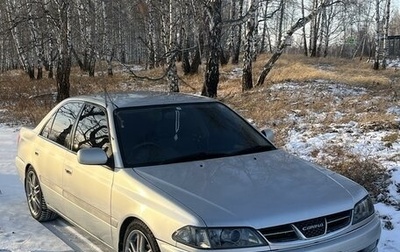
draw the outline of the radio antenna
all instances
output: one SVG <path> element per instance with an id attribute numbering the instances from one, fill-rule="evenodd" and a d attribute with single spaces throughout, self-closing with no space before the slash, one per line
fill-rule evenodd
<path id="1" fill-rule="evenodd" d="M 114 107 L 118 108 L 118 107 L 113 100 L 109 94 L 107 90 L 107 87 L 105 83 L 103 86 L 104 97 L 105 101 L 105 105 L 107 108 L 110 102 Z"/>

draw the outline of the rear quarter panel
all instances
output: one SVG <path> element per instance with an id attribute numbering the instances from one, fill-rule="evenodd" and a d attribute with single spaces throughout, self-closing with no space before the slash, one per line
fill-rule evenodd
<path id="1" fill-rule="evenodd" d="M 17 151 L 16 160 L 15 160 L 18 173 L 22 182 L 24 182 L 25 176 L 26 167 L 32 162 L 32 154 L 33 154 L 35 138 L 37 137 L 35 132 L 34 132 L 32 128 L 24 127 L 23 126 L 20 130 L 18 140 L 18 146 Z"/>

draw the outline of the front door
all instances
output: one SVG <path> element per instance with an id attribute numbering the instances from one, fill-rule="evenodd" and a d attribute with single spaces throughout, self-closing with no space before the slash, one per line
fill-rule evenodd
<path id="1" fill-rule="evenodd" d="M 102 108 L 92 105 L 85 105 L 77 123 L 72 142 L 71 151 L 66 154 L 64 163 L 63 184 L 63 195 L 66 200 L 65 209 L 65 213 L 68 218 L 77 223 L 84 229 L 108 244 L 111 244 L 110 209 L 111 190 L 114 173 L 111 162 L 111 146 L 110 146 L 106 114 Z M 106 165 L 82 165 L 77 162 L 77 152 L 83 148 L 90 148 L 92 147 L 101 147 L 109 156 L 110 164 Z"/>

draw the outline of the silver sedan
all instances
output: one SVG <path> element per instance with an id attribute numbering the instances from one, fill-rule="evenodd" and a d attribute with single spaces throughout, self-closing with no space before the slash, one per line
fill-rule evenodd
<path id="1" fill-rule="evenodd" d="M 162 251 L 251 251 L 371 252 L 376 251 L 381 232 L 379 220 L 367 191 L 356 183 L 338 174 L 290 155 L 274 147 L 267 137 L 227 106 L 213 99 L 192 95 L 150 92 L 81 96 L 67 99 L 59 104 L 34 128 L 22 128 L 19 137 L 16 165 L 25 188 L 30 214 L 39 221 L 47 221 L 60 216 L 80 227 L 114 250 L 127 252 Z"/>

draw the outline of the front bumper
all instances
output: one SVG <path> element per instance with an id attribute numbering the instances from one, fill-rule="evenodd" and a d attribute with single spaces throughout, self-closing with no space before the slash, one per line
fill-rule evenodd
<path id="1" fill-rule="evenodd" d="M 266 246 L 264 247 L 246 248 L 234 249 L 235 252 L 262 252 L 273 251 L 296 252 L 339 252 L 378 252 L 377 245 L 380 238 L 381 230 L 381 222 L 376 214 L 369 223 L 355 230 L 327 240 L 322 240 L 317 243 L 289 248 L 278 248 Z M 179 247 L 174 246 L 164 242 L 158 241 L 161 252 L 212 252 L 226 252 L 234 250 L 232 249 L 227 250 L 223 249 L 214 250 L 196 249 L 179 244 Z"/>

